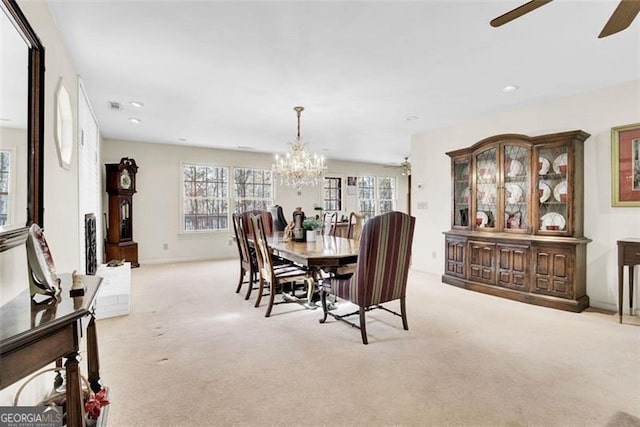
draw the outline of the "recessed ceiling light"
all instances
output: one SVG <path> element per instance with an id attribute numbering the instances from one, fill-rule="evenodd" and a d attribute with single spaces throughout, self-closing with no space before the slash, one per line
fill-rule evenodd
<path id="1" fill-rule="evenodd" d="M 502 90 L 502 92 L 507 93 L 513 92 L 519 89 L 519 86 L 515 85 L 506 85 Z"/>
<path id="2" fill-rule="evenodd" d="M 408 121 L 413 121 L 418 119 L 418 116 L 412 115 L 411 116 L 407 116 L 406 119 Z"/>
<path id="3" fill-rule="evenodd" d="M 137 124 L 141 123 L 142 120 L 138 118 L 132 117 L 131 116 L 128 120 L 132 123 Z"/>
<path id="4" fill-rule="evenodd" d="M 137 101 L 131 101 L 130 104 L 131 105 L 137 108 L 141 108 L 145 105 L 141 102 Z"/>

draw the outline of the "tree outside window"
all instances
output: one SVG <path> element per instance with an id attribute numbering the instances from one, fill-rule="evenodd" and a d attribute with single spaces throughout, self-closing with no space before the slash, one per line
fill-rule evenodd
<path id="1" fill-rule="evenodd" d="M 324 194 L 324 211 L 342 211 L 342 197 L 341 178 L 337 177 L 324 177 L 324 189 L 323 187 Z"/>
<path id="2" fill-rule="evenodd" d="M 360 211 L 366 220 L 377 215 L 395 210 L 396 185 L 396 181 L 395 177 L 382 177 L 365 176 L 357 178 L 357 182 L 358 202 Z"/>
<path id="3" fill-rule="evenodd" d="M 183 221 L 184 231 L 225 230 L 229 228 L 228 173 L 228 168 L 200 165 L 184 164 L 183 169 L 184 192 L 183 203 Z"/>
<path id="4" fill-rule="evenodd" d="M 11 152 L 7 150 L 0 150 L 0 225 L 4 225 L 8 223 L 9 199 L 10 196 L 9 191 L 10 174 L 11 162 Z"/>
<path id="5" fill-rule="evenodd" d="M 270 170 L 263 170 L 247 168 L 234 168 L 234 175 L 235 212 L 240 212 L 254 210 L 267 210 L 273 203 L 272 174 Z"/>

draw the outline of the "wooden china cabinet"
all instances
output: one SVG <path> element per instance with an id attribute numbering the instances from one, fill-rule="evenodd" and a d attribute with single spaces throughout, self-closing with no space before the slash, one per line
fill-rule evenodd
<path id="1" fill-rule="evenodd" d="M 515 134 L 498 135 L 482 140 L 470 147 L 446 153 L 451 157 L 452 199 L 452 228 L 445 233 L 445 272 L 442 278 L 444 283 L 528 303 L 577 312 L 584 310 L 590 304 L 586 291 L 586 246 L 591 240 L 583 236 L 583 143 L 590 135 L 582 131 L 571 131 L 533 137 Z"/>

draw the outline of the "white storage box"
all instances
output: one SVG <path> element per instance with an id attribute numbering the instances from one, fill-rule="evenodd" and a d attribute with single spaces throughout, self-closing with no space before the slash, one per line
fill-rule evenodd
<path id="1" fill-rule="evenodd" d="M 122 266 L 114 267 L 109 267 L 105 264 L 100 264 L 97 268 L 96 275 L 103 278 L 96 300 L 95 309 L 95 314 L 97 319 L 101 319 L 129 314 L 130 310 L 131 267 L 131 262 L 125 262 Z"/>

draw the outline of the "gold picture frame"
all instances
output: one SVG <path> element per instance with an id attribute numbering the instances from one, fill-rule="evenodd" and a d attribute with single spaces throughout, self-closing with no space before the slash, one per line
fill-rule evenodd
<path id="1" fill-rule="evenodd" d="M 612 137 L 612 206 L 617 207 L 640 207 L 640 123 L 625 125 L 612 128 L 611 139 Z"/>

